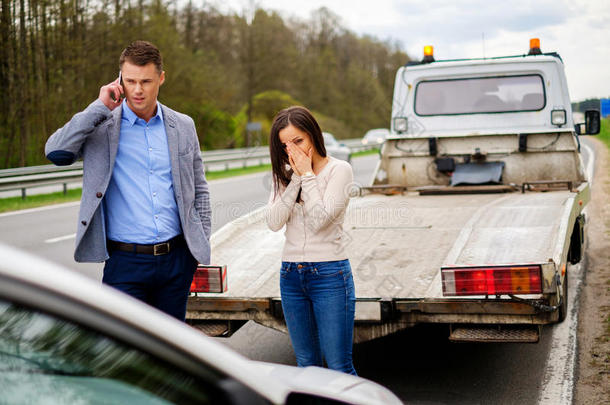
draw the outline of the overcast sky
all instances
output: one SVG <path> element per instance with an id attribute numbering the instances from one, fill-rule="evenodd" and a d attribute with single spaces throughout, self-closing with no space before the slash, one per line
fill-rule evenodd
<path id="1" fill-rule="evenodd" d="M 284 16 L 296 16 L 304 19 L 308 18 L 312 10 L 325 6 L 342 18 L 343 25 L 355 33 L 372 35 L 382 40 L 390 39 L 400 42 L 411 58 L 420 59 L 423 52 L 423 46 L 429 44 L 434 46 L 436 59 L 444 59 L 527 54 L 530 37 L 540 37 L 542 52 L 558 51 L 564 61 L 572 102 L 594 97 L 610 97 L 610 0 L 580 0 L 576 1 L 558 0 L 510 0 L 506 1 L 474 0 L 304 0 L 258 0 L 253 3 L 267 10 L 275 10 Z M 240 11 L 251 4 L 251 0 L 224 0 L 218 7 L 222 10 Z"/>

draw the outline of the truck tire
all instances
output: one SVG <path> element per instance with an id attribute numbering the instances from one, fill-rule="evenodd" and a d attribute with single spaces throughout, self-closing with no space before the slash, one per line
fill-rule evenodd
<path id="1" fill-rule="evenodd" d="M 566 267 L 566 271 L 562 285 L 562 291 L 561 304 L 559 308 L 559 322 L 563 322 L 567 316 L 568 308 L 568 272 Z"/>
<path id="2" fill-rule="evenodd" d="M 580 214 L 576 219 L 570 239 L 570 245 L 568 253 L 568 260 L 571 264 L 575 265 L 581 261 L 583 255 L 584 241 L 584 229 L 585 219 L 584 214 Z"/>

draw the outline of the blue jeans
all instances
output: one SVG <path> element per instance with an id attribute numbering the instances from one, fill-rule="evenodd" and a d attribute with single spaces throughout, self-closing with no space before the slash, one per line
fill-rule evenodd
<path id="1" fill-rule="evenodd" d="M 349 260 L 321 262 L 282 262 L 280 277 L 281 300 L 284 315 L 299 367 L 314 366 L 323 367 L 323 358 L 330 369 L 356 375 L 352 360 L 352 351 L 355 305 L 355 290 Z"/>
<path id="2" fill-rule="evenodd" d="M 187 300 L 194 273 L 198 263 L 184 243 L 173 248 L 168 254 L 156 256 L 149 254 L 141 254 L 116 250 L 111 252 L 109 258 L 106 262 L 103 273 L 103 283 L 111 286 L 160 310 L 180 320 L 185 321 Z"/>

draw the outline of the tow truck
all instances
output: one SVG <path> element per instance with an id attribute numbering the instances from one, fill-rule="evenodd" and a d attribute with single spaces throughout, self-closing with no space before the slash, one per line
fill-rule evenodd
<path id="1" fill-rule="evenodd" d="M 599 133 L 599 111 L 585 111 L 585 123 L 574 124 L 563 61 L 558 53 L 542 53 L 538 39 L 532 39 L 528 54 L 474 59 L 435 60 L 432 46 L 425 46 L 423 59 L 398 68 L 396 76 L 389 136 L 381 147 L 379 161 L 368 184 L 355 187 L 344 222 L 347 251 L 353 270 L 357 297 L 354 341 L 361 342 L 388 335 L 421 323 L 447 324 L 450 341 L 498 342 L 538 342 L 542 326 L 560 322 L 567 316 L 568 271 L 583 258 L 586 230 L 584 209 L 590 198 L 590 187 L 580 154 L 579 136 Z M 285 332 L 279 288 L 279 273 L 283 235 L 267 230 L 264 207 L 225 225 L 211 237 L 212 261 L 219 266 L 201 266 L 195 279 L 187 311 L 187 321 L 211 335 L 228 337 L 249 320 Z"/>

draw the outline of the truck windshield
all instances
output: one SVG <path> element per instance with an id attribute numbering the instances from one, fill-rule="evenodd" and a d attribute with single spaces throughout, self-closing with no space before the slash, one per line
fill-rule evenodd
<path id="1" fill-rule="evenodd" d="M 528 75 L 458 79 L 422 81 L 417 84 L 415 96 L 415 111 L 417 115 L 446 115 L 484 113 L 531 111 L 543 110 L 545 104 L 545 93 L 542 76 L 533 74 Z"/>

